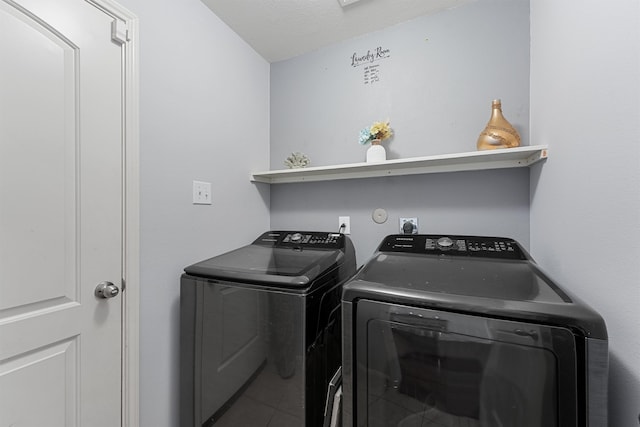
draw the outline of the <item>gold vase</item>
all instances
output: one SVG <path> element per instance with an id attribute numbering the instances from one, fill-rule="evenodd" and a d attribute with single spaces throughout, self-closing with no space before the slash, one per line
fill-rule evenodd
<path id="1" fill-rule="evenodd" d="M 497 99 L 492 101 L 492 113 L 489 121 L 485 128 L 480 134 L 477 141 L 477 150 L 485 150 L 507 148 L 511 148 L 520 146 L 520 137 L 517 131 L 503 116 L 501 108 L 501 100 Z"/>

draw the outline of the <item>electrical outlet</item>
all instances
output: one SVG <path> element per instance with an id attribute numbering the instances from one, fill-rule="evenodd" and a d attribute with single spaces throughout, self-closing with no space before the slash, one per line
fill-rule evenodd
<path id="1" fill-rule="evenodd" d="M 211 183 L 198 181 L 193 181 L 193 204 L 210 205 L 212 204 L 211 195 Z"/>
<path id="2" fill-rule="evenodd" d="M 418 217 L 412 217 L 408 218 L 399 218 L 399 230 L 400 234 L 418 234 Z"/>
<path id="3" fill-rule="evenodd" d="M 338 226 L 339 230 L 339 233 L 346 234 L 350 234 L 350 217 L 348 216 L 339 216 Z"/>

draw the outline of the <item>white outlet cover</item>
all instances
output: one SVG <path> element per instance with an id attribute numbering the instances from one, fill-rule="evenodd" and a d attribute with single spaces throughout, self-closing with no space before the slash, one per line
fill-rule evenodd
<path id="1" fill-rule="evenodd" d="M 404 218 L 400 218 L 399 221 L 399 233 L 402 234 L 418 234 L 418 218 L 416 217 L 408 217 Z M 404 231 L 404 227 L 405 223 L 411 223 L 412 225 L 412 232 L 410 233 L 405 233 Z"/>
<path id="2" fill-rule="evenodd" d="M 348 216 L 339 216 L 338 225 L 339 229 L 339 233 L 348 235 L 351 234 L 350 231 L 350 217 Z M 345 227 L 343 229 L 342 226 L 344 223 Z"/>

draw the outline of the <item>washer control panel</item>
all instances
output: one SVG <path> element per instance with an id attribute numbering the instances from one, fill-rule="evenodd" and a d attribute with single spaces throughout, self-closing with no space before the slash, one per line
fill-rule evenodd
<path id="1" fill-rule="evenodd" d="M 386 237 L 378 249 L 382 252 L 396 252 L 419 253 L 427 254 L 481 257 L 526 260 L 527 256 L 514 239 L 498 237 L 438 235 L 391 235 Z"/>
<path id="2" fill-rule="evenodd" d="M 302 247 L 334 249 L 343 248 L 345 244 L 344 239 L 344 234 L 323 232 L 295 231 L 269 231 L 260 236 L 253 244 L 278 247 Z"/>

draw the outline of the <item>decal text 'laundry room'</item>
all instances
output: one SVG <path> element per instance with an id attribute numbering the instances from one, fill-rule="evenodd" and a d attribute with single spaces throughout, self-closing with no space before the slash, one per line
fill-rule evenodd
<path id="1" fill-rule="evenodd" d="M 380 70 L 381 72 L 380 64 L 373 64 L 376 62 L 381 60 L 391 58 L 390 49 L 379 46 L 372 50 L 369 50 L 365 53 L 354 52 L 350 59 L 352 68 L 363 66 L 363 76 L 364 84 L 372 84 L 380 81 Z"/>

